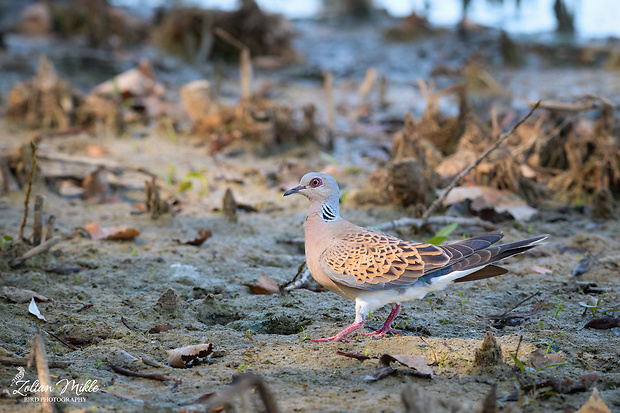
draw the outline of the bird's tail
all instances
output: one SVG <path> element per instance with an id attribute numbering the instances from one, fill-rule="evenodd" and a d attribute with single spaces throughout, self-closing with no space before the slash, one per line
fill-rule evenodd
<path id="1" fill-rule="evenodd" d="M 455 278 L 450 277 L 453 282 L 463 282 L 483 279 L 505 274 L 508 270 L 491 264 L 514 255 L 520 254 L 539 245 L 549 235 L 544 235 L 501 245 L 492 245 L 504 236 L 501 232 L 497 232 L 476 236 L 469 239 L 442 246 L 440 247 L 453 257 L 450 263 L 442 268 L 425 274 L 422 278 L 426 278 L 427 282 L 451 273 Z M 462 274 L 461 278 L 456 274 Z"/>

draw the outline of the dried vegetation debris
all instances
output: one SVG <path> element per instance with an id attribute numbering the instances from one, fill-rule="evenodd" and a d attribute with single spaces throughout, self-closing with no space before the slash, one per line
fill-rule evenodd
<path id="1" fill-rule="evenodd" d="M 223 30 L 248 48 L 252 56 L 275 56 L 284 64 L 291 63 L 299 60 L 299 56 L 292 47 L 291 40 L 294 33 L 293 28 L 282 15 L 263 12 L 254 0 L 242 0 L 237 10 L 229 11 L 203 9 L 192 7 L 177 7 L 167 10 L 160 8 L 156 18 L 156 29 L 154 35 L 155 42 L 166 51 L 183 56 L 188 60 L 199 61 L 214 57 L 221 58 L 236 59 L 238 55 L 238 49 L 213 34 L 219 29 Z"/>
<path id="2" fill-rule="evenodd" d="M 469 186 L 485 186 L 514 193 L 529 203 L 540 203 L 550 198 L 563 202 L 592 204 L 598 219 L 612 219 L 618 215 L 617 197 L 620 192 L 620 127 L 616 106 L 606 98 L 587 96 L 573 106 L 544 101 L 541 106 L 544 110 L 535 121 L 520 124 L 513 135 L 484 157 L 465 179 L 465 192 Z M 357 192 L 353 198 L 358 203 L 395 203 L 403 206 L 420 204 L 426 205 L 433 190 L 440 188 L 475 161 L 499 138 L 500 126 L 515 118 L 512 110 L 499 116 L 493 108 L 488 124 L 473 114 L 474 109 L 466 103 L 467 98 L 465 88 L 455 86 L 433 94 L 428 87 L 422 85 L 429 106 L 418 120 L 406 114 L 404 128 L 393 136 L 390 161 L 384 166 L 372 173 L 365 188 Z M 444 117 L 436 107 L 436 99 L 448 93 L 455 93 L 459 102 L 459 114 L 452 117 Z M 513 219 L 527 219 L 531 215 L 525 202 L 521 202 L 524 208 L 520 212 L 528 216 L 512 214 Z M 472 213 L 480 215 L 478 207 Z"/>

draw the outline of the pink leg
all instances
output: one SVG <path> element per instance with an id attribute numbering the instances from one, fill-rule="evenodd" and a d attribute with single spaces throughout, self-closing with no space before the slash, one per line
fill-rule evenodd
<path id="1" fill-rule="evenodd" d="M 341 341 L 351 342 L 352 340 L 346 338 L 346 335 L 358 329 L 364 325 L 364 318 L 361 321 L 353 323 L 336 335 L 332 337 L 323 338 L 319 339 L 313 339 L 310 341 L 317 342 L 322 342 Z"/>
<path id="2" fill-rule="evenodd" d="M 391 332 L 397 334 L 401 333 L 400 331 L 396 330 L 391 327 L 393 321 L 397 317 L 401 310 L 401 306 L 398 302 L 392 305 L 392 310 L 381 329 L 375 331 L 370 333 L 362 334 L 364 336 L 376 335 L 378 337 L 383 337 L 386 333 Z"/>

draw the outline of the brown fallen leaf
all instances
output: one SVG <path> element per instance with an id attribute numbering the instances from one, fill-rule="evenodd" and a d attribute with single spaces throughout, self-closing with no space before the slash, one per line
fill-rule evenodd
<path id="1" fill-rule="evenodd" d="M 598 389 L 594 387 L 591 395 L 584 405 L 575 413 L 611 413 L 611 411 L 601 398 Z"/>
<path id="2" fill-rule="evenodd" d="M 266 275 L 265 274 L 261 274 L 258 281 L 255 285 L 245 283 L 242 285 L 249 287 L 253 294 L 260 295 L 267 295 L 279 293 L 280 291 L 279 287 L 276 281 L 275 281 Z"/>
<path id="3" fill-rule="evenodd" d="M 471 201 L 469 207 L 472 213 L 484 219 L 492 222 L 496 222 L 511 217 L 517 220 L 524 221 L 528 221 L 533 215 L 537 213 L 537 210 L 529 206 L 526 201 L 510 191 L 497 189 L 489 187 L 475 186 L 460 186 L 452 189 L 444 201 L 444 206 L 447 206 L 469 200 Z"/>
<path id="4" fill-rule="evenodd" d="M 192 362 L 197 359 L 206 357 L 213 352 L 213 347 L 211 343 L 203 344 L 194 345 L 168 350 L 168 362 L 172 367 L 183 368 L 191 367 Z"/>
<path id="5" fill-rule="evenodd" d="M 392 362 L 396 361 L 405 366 L 415 370 L 421 374 L 426 375 L 431 379 L 434 375 L 432 369 L 427 365 L 425 357 L 416 355 L 395 355 L 383 354 L 379 359 L 379 365 L 382 366 L 389 367 Z"/>
<path id="6" fill-rule="evenodd" d="M 97 240 L 101 239 L 118 240 L 129 240 L 134 238 L 140 235 L 139 231 L 131 227 L 101 227 L 98 222 L 93 222 L 88 224 L 84 227 L 91 237 L 92 239 Z"/>
<path id="7" fill-rule="evenodd" d="M 533 367 L 537 369 L 553 364 L 556 364 L 564 362 L 564 359 L 558 354 L 550 354 L 546 353 L 540 348 L 535 349 L 529 356 L 529 360 Z"/>
<path id="8" fill-rule="evenodd" d="M 602 329 L 608 329 L 620 326 L 620 319 L 611 317 L 604 317 L 600 318 L 596 318 L 588 322 L 583 328 Z"/>
<path id="9" fill-rule="evenodd" d="M 167 331 L 174 328 L 174 326 L 167 324 L 163 324 L 165 325 L 156 325 L 152 328 L 148 330 L 148 333 L 151 334 L 156 334 Z"/>
<path id="10" fill-rule="evenodd" d="M 46 302 L 50 301 L 48 298 L 33 291 L 9 286 L 4 286 L 2 289 L 2 297 L 3 297 L 12 302 L 20 304 L 29 302 L 33 299 L 38 302 Z"/>
<path id="11" fill-rule="evenodd" d="M 433 378 L 434 374 L 430 368 L 426 363 L 426 357 L 414 355 L 394 355 L 384 354 L 379 359 L 379 369 L 374 374 L 365 376 L 364 381 L 376 381 L 395 373 L 397 369 L 391 366 L 391 363 L 396 361 L 404 365 L 429 378 Z"/>
<path id="12" fill-rule="evenodd" d="M 198 237 L 194 238 L 195 239 L 183 240 L 175 239 L 175 241 L 179 244 L 183 245 L 187 245 L 200 246 L 201 245 L 208 239 L 212 236 L 212 231 L 208 229 L 200 229 L 198 232 Z"/>

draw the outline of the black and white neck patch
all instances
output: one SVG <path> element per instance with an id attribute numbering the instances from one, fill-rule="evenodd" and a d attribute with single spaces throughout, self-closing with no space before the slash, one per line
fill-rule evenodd
<path id="1" fill-rule="evenodd" d="M 321 214 L 323 220 L 326 221 L 332 221 L 336 219 L 338 215 L 338 212 L 333 209 L 329 204 L 323 204 Z"/>

